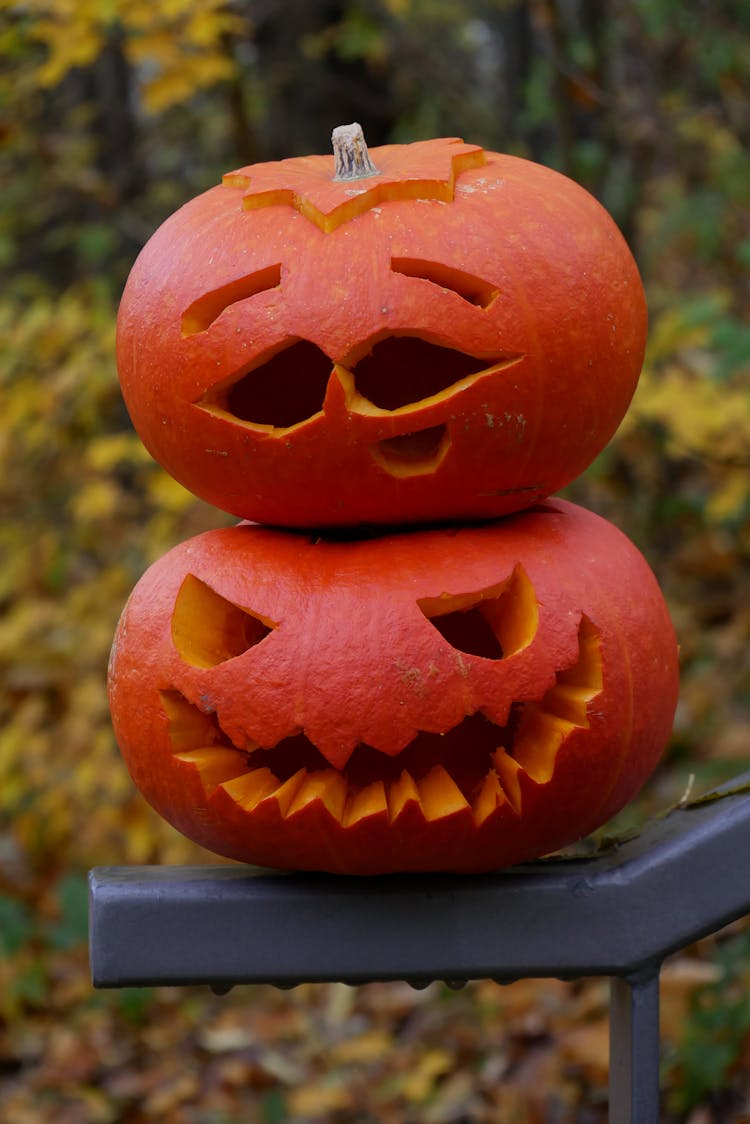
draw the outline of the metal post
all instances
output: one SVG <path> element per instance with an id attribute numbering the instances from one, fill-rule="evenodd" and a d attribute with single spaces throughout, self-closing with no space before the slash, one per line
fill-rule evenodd
<path id="1" fill-rule="evenodd" d="M 633 978 L 613 977 L 610 982 L 610 1031 L 609 1118 L 610 1124 L 659 1124 L 659 966 L 653 972 Z"/>

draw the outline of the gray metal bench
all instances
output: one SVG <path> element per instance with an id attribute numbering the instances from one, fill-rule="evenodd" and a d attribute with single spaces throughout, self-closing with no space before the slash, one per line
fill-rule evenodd
<path id="1" fill-rule="evenodd" d="M 98 987 L 208 983 L 219 994 L 238 984 L 269 983 L 286 988 L 302 982 L 342 981 L 354 985 L 387 980 L 406 980 L 419 987 L 437 979 L 453 983 L 488 978 L 503 983 L 522 978 L 610 976 L 610 1124 L 659 1124 L 659 974 L 664 957 L 750 912 L 750 772 L 712 796 L 672 811 L 633 839 L 591 858 L 543 860 L 496 874 L 471 876 L 405 875 L 366 879 L 267 871 L 239 865 L 182 867 L 100 867 L 90 873 L 90 949 L 93 984 Z"/>

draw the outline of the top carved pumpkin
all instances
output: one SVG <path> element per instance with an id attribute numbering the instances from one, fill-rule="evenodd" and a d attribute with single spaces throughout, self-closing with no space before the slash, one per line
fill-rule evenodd
<path id="1" fill-rule="evenodd" d="M 571 180 L 547 168 L 450 138 L 374 149 L 376 175 L 335 183 L 333 156 L 310 156 L 242 168 L 180 209 L 157 230 L 135 263 L 124 293 L 118 321 L 118 362 L 123 392 L 135 427 L 152 455 L 192 492 L 239 517 L 286 526 L 321 526 L 498 516 L 526 507 L 559 489 L 583 471 L 610 439 L 628 406 L 640 372 L 646 333 L 645 301 L 636 265 L 616 225 L 596 200 Z"/>

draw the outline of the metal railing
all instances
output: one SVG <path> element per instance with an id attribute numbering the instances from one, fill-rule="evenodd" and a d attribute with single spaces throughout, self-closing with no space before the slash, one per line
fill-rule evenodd
<path id="1" fill-rule="evenodd" d="M 402 978 L 420 987 L 436 979 L 454 983 L 482 979 L 610 977 L 610 1124 L 659 1124 L 659 974 L 664 957 L 750 912 L 750 871 L 743 857 L 750 852 L 750 772 L 715 793 L 669 813 L 633 839 L 591 858 L 540 861 L 490 875 L 406 875 L 366 878 L 272 872 L 244 866 L 150 867 L 101 867 L 90 873 L 90 955 L 94 987 L 206 983 L 220 994 L 237 984 L 268 983 L 287 988 L 303 982 L 344 982 L 354 985 Z"/>

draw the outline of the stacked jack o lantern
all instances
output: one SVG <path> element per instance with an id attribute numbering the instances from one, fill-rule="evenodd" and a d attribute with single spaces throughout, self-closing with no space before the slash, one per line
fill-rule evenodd
<path id="1" fill-rule="evenodd" d="M 362 874 L 402 871 L 487 871 L 546 854 L 601 826 L 636 793 L 654 769 L 669 735 L 678 690 L 675 636 L 655 578 L 638 550 L 610 522 L 566 501 L 546 498 L 580 474 L 611 438 L 630 401 L 640 371 L 646 334 L 646 306 L 636 266 L 611 217 L 582 188 L 550 169 L 449 138 L 368 151 L 357 126 L 334 132 L 334 157 L 312 156 L 242 168 L 179 210 L 154 235 L 135 264 L 124 293 L 118 325 L 118 362 L 123 392 L 136 429 L 152 455 L 191 491 L 247 522 L 198 535 L 158 560 L 137 584 L 119 623 L 110 666 L 110 701 L 116 736 L 136 786 L 163 816 L 188 836 L 219 854 L 266 866 Z"/>

